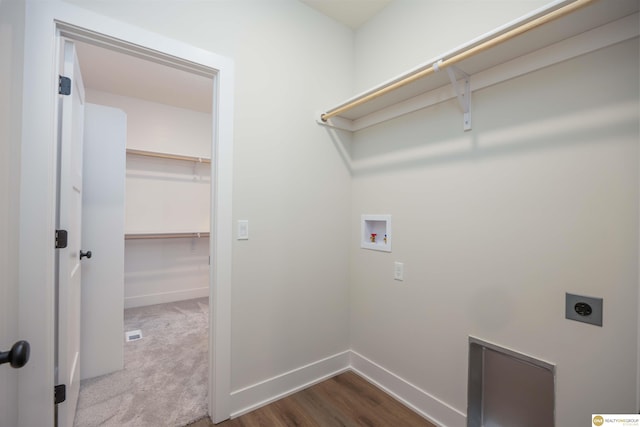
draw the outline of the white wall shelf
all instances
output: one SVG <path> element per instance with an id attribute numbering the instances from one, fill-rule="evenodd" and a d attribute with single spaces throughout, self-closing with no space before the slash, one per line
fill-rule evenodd
<path id="1" fill-rule="evenodd" d="M 391 252 L 392 235 L 391 228 L 391 215 L 361 215 L 361 248 L 387 252 Z"/>
<path id="2" fill-rule="evenodd" d="M 193 156 L 174 154 L 158 152 L 142 150 L 132 149 L 126 149 L 126 153 L 129 155 L 133 155 L 165 159 L 173 160 L 188 161 L 200 163 L 211 163 L 211 159 Z"/>
<path id="3" fill-rule="evenodd" d="M 464 130 L 470 129 L 471 111 L 470 96 L 472 91 L 484 88 L 537 70 L 638 36 L 638 16 L 639 2 L 635 0 L 595 0 L 568 14 L 485 49 L 479 49 L 482 45 L 548 14 L 583 0 L 559 0 L 498 28 L 461 46 L 335 106 L 318 115 L 316 119 L 318 124 L 354 132 L 438 103 L 458 98 L 462 112 Z M 379 96 L 374 94 L 424 71 L 431 73 Z M 437 65 L 462 55 L 477 48 L 478 52 L 442 69 Z M 333 117 L 323 120 L 324 114 L 331 114 L 354 102 L 362 103 Z"/>
<path id="4" fill-rule="evenodd" d="M 157 239 L 184 238 L 207 238 L 210 236 L 210 232 L 177 232 L 175 233 L 129 233 L 125 234 L 125 240 Z"/>
<path id="5" fill-rule="evenodd" d="M 127 240 L 138 239 L 161 239 L 198 237 L 209 231 L 210 169 L 210 160 L 187 156 L 127 149 L 126 189 L 125 232 Z"/>

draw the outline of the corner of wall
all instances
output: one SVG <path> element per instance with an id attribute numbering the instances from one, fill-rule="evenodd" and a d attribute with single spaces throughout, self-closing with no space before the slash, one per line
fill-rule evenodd
<path id="1" fill-rule="evenodd" d="M 435 396 L 361 355 L 355 351 L 351 350 L 351 360 L 350 365 L 351 369 L 401 402 L 434 424 L 444 427 L 466 427 L 466 413 L 459 410 L 449 405 Z"/>
<path id="2" fill-rule="evenodd" d="M 234 418 L 254 410 L 337 375 L 349 369 L 349 351 L 344 351 L 295 369 L 232 392 L 231 394 L 232 408 L 231 417 Z"/>

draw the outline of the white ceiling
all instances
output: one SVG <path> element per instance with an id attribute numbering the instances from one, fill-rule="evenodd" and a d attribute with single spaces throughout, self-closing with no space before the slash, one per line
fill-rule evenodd
<path id="1" fill-rule="evenodd" d="M 80 42 L 75 42 L 83 79 L 86 88 L 145 100 L 203 112 L 211 112 L 212 100 L 212 79 L 172 67 L 111 50 Z"/>
<path id="2" fill-rule="evenodd" d="M 394 0 L 298 0 L 303 3 L 336 20 L 354 29 L 358 28 Z"/>

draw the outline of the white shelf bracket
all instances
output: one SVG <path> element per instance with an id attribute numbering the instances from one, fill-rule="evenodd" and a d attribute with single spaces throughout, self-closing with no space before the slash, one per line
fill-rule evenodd
<path id="1" fill-rule="evenodd" d="M 463 113 L 463 127 L 464 131 L 471 130 L 471 99 L 470 76 L 455 66 L 449 66 L 446 70 Z M 463 77 L 458 78 L 456 73 Z"/>
<path id="2" fill-rule="evenodd" d="M 326 121 L 322 121 L 322 113 L 318 112 L 316 115 L 316 122 L 318 125 L 330 128 L 348 131 L 354 132 L 352 121 L 338 116 L 332 118 Z"/>

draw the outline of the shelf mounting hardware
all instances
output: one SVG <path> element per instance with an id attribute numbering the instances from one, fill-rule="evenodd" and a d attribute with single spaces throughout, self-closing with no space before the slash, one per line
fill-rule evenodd
<path id="1" fill-rule="evenodd" d="M 470 76 L 455 66 L 451 66 L 446 69 L 463 113 L 463 127 L 464 131 L 471 130 L 471 99 Z M 462 76 L 459 80 L 463 88 L 463 92 L 461 92 L 456 74 L 456 72 Z"/>
<path id="2" fill-rule="evenodd" d="M 447 73 L 461 109 L 463 113 L 463 130 L 466 131 L 471 130 L 471 97 L 470 78 L 472 77 L 454 65 L 451 65 L 446 68 Z M 433 64 L 433 68 L 435 72 L 440 71 L 443 60 L 440 60 Z"/>
<path id="3" fill-rule="evenodd" d="M 532 13 L 495 30 L 479 39 L 475 39 L 458 49 L 447 54 L 446 58 L 434 64 L 425 64 L 390 81 L 386 82 L 319 115 L 318 123 L 354 132 L 406 113 L 392 114 L 383 113 L 382 117 L 373 115 L 393 105 L 403 103 L 426 93 L 410 94 L 413 96 L 385 97 L 389 93 L 427 77 L 439 71 L 435 68 L 445 69 L 508 41 L 573 13 L 592 4 L 597 4 L 599 0 L 556 0 L 543 10 Z M 555 37 L 551 40 L 543 41 L 546 37 L 541 37 L 540 32 L 531 39 L 537 43 L 544 43 L 535 52 L 555 46 L 572 38 L 589 32 L 614 21 L 624 19 L 619 13 L 611 14 L 608 21 L 600 9 L 595 7 L 584 14 L 591 17 L 585 20 L 583 15 L 565 21 L 567 29 L 575 27 L 570 38 Z M 370 102 L 381 97 L 386 100 L 361 111 L 345 117 L 344 113 Z M 534 51 L 526 50 L 516 56 L 510 55 L 500 60 L 500 64 L 534 53 Z M 410 108 L 421 109 L 415 105 L 422 103 L 413 102 L 396 111 L 406 111 Z M 332 123 L 328 120 L 339 117 L 346 125 L 339 123 L 334 119 Z M 497 64 L 493 61 L 489 61 L 490 65 L 485 71 Z M 470 130 L 470 114 L 468 126 Z M 431 101 L 427 106 L 434 105 Z M 357 122 L 365 118 L 362 123 Z"/>

